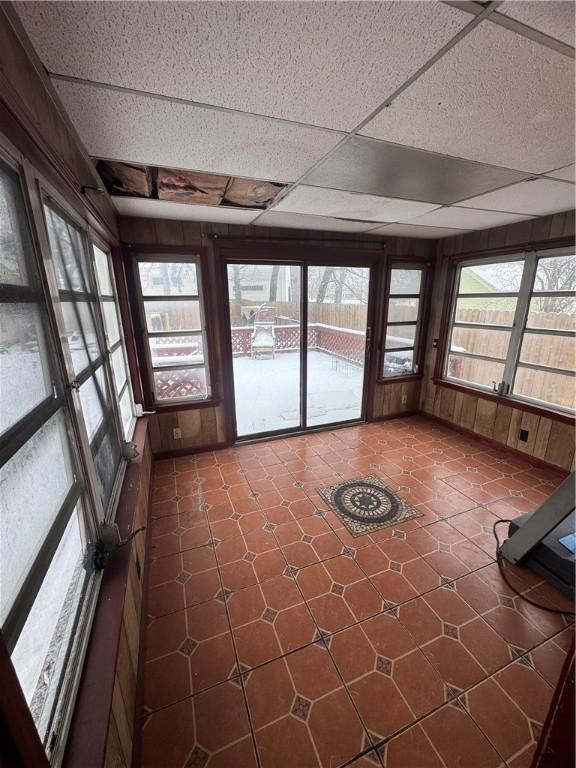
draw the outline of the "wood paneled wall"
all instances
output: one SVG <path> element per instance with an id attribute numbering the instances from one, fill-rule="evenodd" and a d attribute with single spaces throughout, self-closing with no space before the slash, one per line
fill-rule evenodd
<path id="1" fill-rule="evenodd" d="M 20 140 L 20 136 L 15 137 L 8 120 L 8 112 L 20 126 L 22 142 L 29 142 L 35 145 L 46 164 L 54 174 L 54 178 L 48 179 L 53 183 L 60 181 L 64 186 L 68 185 L 80 199 L 82 186 L 99 186 L 99 178 L 69 119 L 62 112 L 53 95 L 52 87 L 42 65 L 29 44 L 16 13 L 7 2 L 0 9 L 0 100 L 7 110 L 0 129 L 7 132 L 11 141 L 26 154 L 26 150 Z M 82 201 L 97 218 L 101 220 L 109 231 L 116 234 L 116 216 L 108 195 L 89 193 Z"/>
<path id="2" fill-rule="evenodd" d="M 120 238 L 124 243 L 134 245 L 183 246 L 206 246 L 212 254 L 214 241 L 207 236 L 211 233 L 249 238 L 270 238 L 271 257 L 274 253 L 274 238 L 290 239 L 310 246 L 311 242 L 320 245 L 346 244 L 363 248 L 378 248 L 378 244 L 367 235 L 354 235 L 340 236 L 330 233 L 259 227 L 222 225 L 177 221 L 120 217 L 119 222 Z M 227 441 L 226 426 L 226 409 L 233 405 L 223 402 L 214 407 L 180 411 L 153 415 L 150 421 L 153 452 L 157 454 L 223 444 Z M 411 382 L 376 384 L 373 405 L 373 417 L 381 417 L 399 415 L 417 410 L 420 390 L 420 380 Z M 381 239 L 382 245 L 386 244 L 386 254 L 390 256 L 415 257 L 429 260 L 433 258 L 434 244 L 427 240 L 400 238 Z M 214 336 L 220 337 L 219 316 L 208 316 L 208 321 L 216 326 Z M 175 426 L 181 429 L 182 438 L 177 440 L 172 437 Z M 222 392 L 222 382 L 212 381 L 217 392 Z M 224 352 L 218 348 L 215 355 L 221 360 Z M 221 301 L 221 297 L 216 297 L 216 302 Z"/>
<path id="3" fill-rule="evenodd" d="M 435 384 L 433 380 L 436 361 L 435 340 L 440 337 L 442 309 L 450 297 L 444 296 L 449 256 L 481 252 L 502 248 L 545 247 L 560 239 L 574 239 L 574 210 L 490 230 L 472 233 L 439 241 L 436 259 L 435 279 L 432 297 L 432 309 L 420 401 L 420 410 L 438 417 L 457 426 L 569 471 L 574 466 L 575 446 L 574 425 L 525 411 L 508 404 L 503 404 Z M 528 442 L 518 441 L 520 428 L 529 431 Z"/>
<path id="4" fill-rule="evenodd" d="M 138 534 L 131 542 L 121 627 L 116 664 L 116 669 L 106 749 L 105 768 L 130 768 L 132 759 L 133 735 L 135 731 L 138 667 L 140 644 L 140 627 L 142 608 L 142 597 L 143 575 L 146 557 L 146 541 L 145 534 Z M 150 479 L 152 460 L 151 442 L 147 437 L 140 465 L 139 485 L 132 529 L 147 525 Z"/>

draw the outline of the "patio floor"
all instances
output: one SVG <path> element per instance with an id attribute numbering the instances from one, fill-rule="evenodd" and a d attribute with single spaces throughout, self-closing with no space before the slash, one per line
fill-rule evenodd
<path id="1" fill-rule="evenodd" d="M 254 359 L 247 357 L 234 357 L 234 378 L 238 435 L 242 436 L 268 431 L 297 427 L 300 423 L 300 382 L 299 351 L 276 354 L 276 358 Z M 360 418 L 364 372 L 362 367 L 325 352 L 310 350 L 308 354 L 308 426 L 315 426 Z"/>

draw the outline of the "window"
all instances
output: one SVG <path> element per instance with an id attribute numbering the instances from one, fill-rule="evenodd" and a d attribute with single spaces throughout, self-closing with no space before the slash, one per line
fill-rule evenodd
<path id="1" fill-rule="evenodd" d="M 111 269 L 110 254 L 92 243 L 99 296 L 101 304 L 106 340 L 106 352 L 111 362 L 116 398 L 119 406 L 124 438 L 128 441 L 132 436 L 135 423 L 133 397 L 129 379 L 125 340 L 118 311 L 118 305 L 113 270 Z"/>
<path id="2" fill-rule="evenodd" d="M 98 590 L 99 574 L 93 567 L 92 554 L 100 522 L 113 516 L 125 464 L 122 455 L 122 438 L 131 436 L 134 423 L 132 397 L 110 257 L 106 250 L 91 243 L 86 226 L 54 199 L 43 194 L 42 183 L 31 166 L 23 175 L 17 162 L 0 148 L 0 630 L 50 764 L 60 765 Z"/>
<path id="3" fill-rule="evenodd" d="M 137 277 L 140 294 L 141 320 L 150 377 L 149 384 L 153 403 L 168 403 L 209 399 L 211 393 L 199 261 L 199 257 L 141 257 L 137 258 Z"/>
<path id="4" fill-rule="evenodd" d="M 69 363 L 68 384 L 78 390 L 80 407 L 93 459 L 104 515 L 109 506 L 121 459 L 121 445 L 109 380 L 109 366 L 99 313 L 99 304 L 91 267 L 90 253 L 84 232 L 48 199 L 44 207 L 46 223 L 59 293 L 62 325 L 61 334 Z M 114 301 L 102 301 L 103 316 L 107 322 L 106 338 L 109 344 L 117 345 L 121 339 Z"/>
<path id="5" fill-rule="evenodd" d="M 421 266 L 398 265 L 391 268 L 387 302 L 387 316 L 386 320 L 382 372 L 384 378 L 418 374 L 420 337 L 423 304 L 425 268 Z"/>
<path id="6" fill-rule="evenodd" d="M 464 262 L 458 267 L 445 369 L 446 378 L 515 398 L 566 411 L 574 411 L 575 325 L 576 256 L 570 250 L 524 253 L 521 257 L 491 261 Z"/>
<path id="7" fill-rule="evenodd" d="M 69 707 L 69 693 L 76 674 L 87 620 L 95 593 L 96 577 L 84 560 L 87 545 L 94 540 L 92 519 L 86 504 L 85 483 L 72 438 L 72 416 L 66 397 L 49 316 L 35 257 L 24 197 L 17 172 L 0 160 L 0 624 L 3 637 L 40 736 L 50 758 L 56 757 Z M 91 349 L 88 344 L 81 354 L 88 355 Z"/>

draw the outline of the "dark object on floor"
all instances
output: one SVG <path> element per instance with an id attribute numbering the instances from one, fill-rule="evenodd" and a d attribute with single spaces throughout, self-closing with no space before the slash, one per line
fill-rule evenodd
<path id="1" fill-rule="evenodd" d="M 559 541 L 574 532 L 575 519 L 574 472 L 563 481 L 549 498 L 535 512 L 523 515 L 510 522 L 509 537 L 501 546 L 501 555 L 512 564 L 523 564 L 530 568 L 551 583 L 569 597 L 574 598 L 575 589 L 574 565 L 576 556 Z"/>
<path id="2" fill-rule="evenodd" d="M 360 536 L 422 515 L 376 476 L 365 476 L 317 489 L 322 498 L 327 502 L 353 536 Z"/>
<path id="3" fill-rule="evenodd" d="M 559 539 L 574 532 L 576 518 L 574 511 L 538 544 L 521 563 L 537 573 L 570 598 L 575 598 L 575 555 L 560 543 Z M 537 512 L 525 514 L 511 521 L 508 530 L 508 535 L 511 536 L 524 525 Z"/>

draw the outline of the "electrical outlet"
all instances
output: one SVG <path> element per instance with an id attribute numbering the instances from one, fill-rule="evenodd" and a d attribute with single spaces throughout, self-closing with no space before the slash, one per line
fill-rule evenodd
<path id="1" fill-rule="evenodd" d="M 407 395 L 405 394 L 403 394 L 401 398 L 401 402 L 403 406 L 404 405 L 407 403 Z"/>
<path id="2" fill-rule="evenodd" d="M 176 441 L 177 440 L 182 438 L 181 428 L 174 428 L 173 431 L 173 437 Z"/>
<path id="3" fill-rule="evenodd" d="M 528 441 L 529 431 L 525 429 L 520 429 L 519 434 L 519 440 L 523 442 L 527 442 Z"/>

